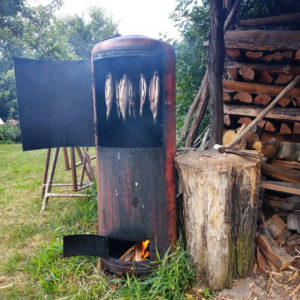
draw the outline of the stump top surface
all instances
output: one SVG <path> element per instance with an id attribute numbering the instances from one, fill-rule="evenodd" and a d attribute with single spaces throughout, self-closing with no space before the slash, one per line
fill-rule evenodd
<path id="1" fill-rule="evenodd" d="M 175 162 L 179 165 L 185 166 L 192 169 L 196 169 L 200 170 L 201 169 L 222 168 L 226 169 L 233 166 L 240 166 L 241 168 L 245 168 L 249 167 L 254 166 L 260 163 L 259 159 L 248 157 L 244 157 L 236 154 L 220 153 L 215 150 L 207 150 L 203 151 L 191 151 L 179 154 L 175 158 Z M 257 151 L 246 151 L 248 152 L 257 154 Z"/>

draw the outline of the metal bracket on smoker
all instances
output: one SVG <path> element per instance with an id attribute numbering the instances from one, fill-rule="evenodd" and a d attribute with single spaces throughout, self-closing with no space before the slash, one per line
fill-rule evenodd
<path id="1" fill-rule="evenodd" d="M 104 258 L 108 256 L 108 241 L 107 237 L 98 235 L 86 234 L 79 234 L 73 235 L 63 236 L 63 253 L 64 257 L 77 256 L 81 255 L 88 256 L 95 256 Z"/>

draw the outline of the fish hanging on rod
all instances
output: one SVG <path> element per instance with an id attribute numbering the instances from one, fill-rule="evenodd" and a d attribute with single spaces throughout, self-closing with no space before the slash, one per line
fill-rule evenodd
<path id="1" fill-rule="evenodd" d="M 126 121 L 126 115 L 129 99 L 130 82 L 127 75 L 125 74 L 123 74 L 119 84 L 119 101 L 121 114 L 123 118 L 124 121 Z"/>
<path id="2" fill-rule="evenodd" d="M 119 87 L 120 83 L 117 81 L 115 81 L 115 85 L 116 97 L 116 106 L 118 117 L 120 120 L 121 113 L 120 108 L 119 93 Z"/>
<path id="3" fill-rule="evenodd" d="M 109 73 L 106 78 L 105 87 L 105 93 L 106 111 L 106 119 L 108 120 L 109 117 L 111 112 L 113 101 L 113 88 L 114 90 L 113 83 L 112 75 L 113 74 Z"/>
<path id="4" fill-rule="evenodd" d="M 134 98 L 134 94 L 133 85 L 131 81 L 129 79 L 129 107 L 128 105 L 129 111 L 129 116 L 135 118 L 136 116 L 136 110 Z"/>
<path id="5" fill-rule="evenodd" d="M 145 102 L 147 89 L 147 85 L 146 80 L 143 74 L 140 74 L 140 86 L 139 84 L 140 92 L 140 116 L 142 116 L 143 112 L 143 107 Z"/>
<path id="6" fill-rule="evenodd" d="M 160 92 L 159 87 L 159 78 L 158 73 L 159 72 L 155 71 L 149 85 L 149 95 L 150 109 L 153 115 L 153 119 L 155 123 L 156 121 L 158 110 L 158 104 Z"/>

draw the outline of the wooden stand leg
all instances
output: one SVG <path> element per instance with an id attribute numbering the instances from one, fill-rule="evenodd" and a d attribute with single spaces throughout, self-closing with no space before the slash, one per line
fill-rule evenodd
<path id="1" fill-rule="evenodd" d="M 77 180 L 76 167 L 75 154 L 74 147 L 72 147 L 70 148 L 71 158 L 71 165 L 72 175 L 73 191 L 77 191 Z"/>
<path id="2" fill-rule="evenodd" d="M 47 181 L 48 172 L 50 159 L 51 149 L 52 148 L 48 148 L 47 150 L 45 164 L 43 177 L 42 186 L 42 192 L 41 194 L 42 198 L 44 197 L 45 193 L 46 186 L 45 185 Z"/>
<path id="3" fill-rule="evenodd" d="M 52 184 L 55 171 L 57 160 L 59 152 L 59 148 L 55 148 L 52 160 L 49 177 L 48 178 L 46 187 L 43 202 L 41 212 L 45 210 L 47 206 L 49 197 L 48 198 L 48 193 L 50 193 Z M 49 152 L 49 157 L 50 155 L 50 150 Z M 47 154 L 48 156 L 48 153 Z"/>
<path id="4" fill-rule="evenodd" d="M 84 156 L 80 148 L 78 147 L 76 147 L 76 150 L 81 160 L 81 161 L 83 165 L 85 160 L 87 164 L 87 162 L 88 162 L 84 151 Z M 93 181 L 93 177 L 92 174 L 89 169 L 88 169 L 86 165 L 85 166 L 85 171 L 90 181 Z M 84 147 L 83 148 L 84 150 Z"/>
<path id="5" fill-rule="evenodd" d="M 87 162 L 87 164 L 89 168 L 91 176 L 90 181 L 93 181 L 94 180 L 96 176 L 95 171 L 92 165 L 90 156 L 88 152 L 88 148 L 87 147 L 83 147 L 84 153 L 85 153 L 85 157 Z"/>
<path id="6" fill-rule="evenodd" d="M 63 148 L 63 152 L 65 165 L 65 170 L 70 170 L 70 168 L 68 156 L 67 150 L 64 146 Z"/>
<path id="7" fill-rule="evenodd" d="M 80 189 L 83 185 L 84 176 L 86 169 L 86 159 L 84 158 L 82 170 L 80 181 Z"/>

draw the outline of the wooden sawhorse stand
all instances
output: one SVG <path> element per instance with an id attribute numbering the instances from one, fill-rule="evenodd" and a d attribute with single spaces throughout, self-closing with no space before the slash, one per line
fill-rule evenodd
<path id="1" fill-rule="evenodd" d="M 51 164 L 49 177 L 48 175 L 49 165 L 50 164 L 51 148 L 47 149 L 44 171 L 42 185 L 42 194 L 43 202 L 41 212 L 47 208 L 48 201 L 50 197 L 87 197 L 87 194 L 69 194 L 51 193 L 51 188 L 54 187 L 73 186 L 73 191 L 76 192 L 84 189 L 92 185 L 95 177 L 95 171 L 92 166 L 91 162 L 96 156 L 90 157 L 87 147 L 82 147 L 81 151 L 80 147 L 70 147 L 71 164 L 69 164 L 67 149 L 64 146 L 63 150 L 65 166 L 65 170 L 72 170 L 72 184 L 53 184 L 53 180 L 60 148 L 54 148 L 54 151 Z M 76 169 L 79 165 L 83 165 L 81 173 L 80 182 L 77 182 L 77 174 Z M 80 159 L 80 163 L 76 163 L 75 156 L 75 149 Z M 83 183 L 85 172 L 89 180 L 89 182 L 85 184 Z"/>

